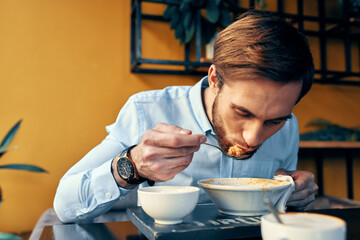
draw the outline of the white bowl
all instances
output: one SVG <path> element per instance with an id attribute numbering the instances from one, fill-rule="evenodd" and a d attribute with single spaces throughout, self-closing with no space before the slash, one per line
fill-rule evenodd
<path id="1" fill-rule="evenodd" d="M 155 220 L 156 223 L 161 224 L 177 224 L 182 222 L 185 217 L 191 213 L 194 209 L 197 203 L 200 189 L 198 187 L 188 186 L 156 186 L 152 187 L 149 187 L 138 189 L 138 198 L 141 206 L 144 211 Z"/>
<path id="2" fill-rule="evenodd" d="M 345 221 L 339 218 L 322 214 L 310 213 L 301 213 L 288 213 L 280 214 L 280 217 L 284 224 L 278 223 L 272 214 L 268 214 L 261 217 L 261 233 L 263 240 L 279 239 L 300 240 L 346 240 L 346 225 Z"/>
<path id="3" fill-rule="evenodd" d="M 286 181 L 266 179 L 256 178 L 216 178 L 214 179 L 209 179 L 199 180 L 198 183 L 210 196 L 215 205 L 219 208 L 220 212 L 226 214 L 244 216 L 256 216 L 263 215 L 269 212 L 264 200 L 266 198 L 280 210 L 285 208 L 286 202 L 291 193 L 291 183 Z"/>

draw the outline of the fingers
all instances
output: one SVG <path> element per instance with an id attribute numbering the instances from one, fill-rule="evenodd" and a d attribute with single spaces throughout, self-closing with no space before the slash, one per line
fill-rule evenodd
<path id="1" fill-rule="evenodd" d="M 161 122 L 152 129 L 148 130 L 144 133 L 140 142 L 136 147 L 131 150 L 131 156 L 136 166 L 140 176 L 156 181 L 166 181 L 172 179 L 177 174 L 185 169 L 191 162 L 194 153 L 200 149 L 200 145 L 206 141 L 206 137 L 202 134 L 192 134 L 191 130 L 184 129 L 177 126 L 169 125 Z"/>
<path id="2" fill-rule="evenodd" d="M 315 200 L 315 195 L 311 195 L 307 197 L 307 198 L 299 200 L 292 201 L 287 203 L 288 208 L 289 207 L 292 207 L 296 209 L 302 211 L 300 210 L 305 210 L 308 205 Z"/>
<path id="3" fill-rule="evenodd" d="M 191 134 L 190 130 L 180 128 L 180 127 L 168 125 L 164 123 L 160 123 L 152 129 L 145 132 L 143 139 L 144 144 L 149 145 L 165 147 L 172 148 L 177 148 L 189 146 L 199 146 L 206 141 L 206 137 L 201 134 Z"/>
<path id="4" fill-rule="evenodd" d="M 152 161 L 158 159 L 163 159 L 176 158 L 183 157 L 198 151 L 200 149 L 200 145 L 196 146 L 187 147 L 171 148 L 162 147 L 156 148 L 152 147 L 154 148 L 147 147 L 149 148 L 144 148 L 143 155 L 144 158 L 150 161 Z"/>
<path id="5" fill-rule="evenodd" d="M 205 142 L 206 141 L 206 137 L 201 134 L 191 134 L 193 135 L 178 134 L 159 132 L 153 130 L 149 130 L 143 139 L 145 144 L 149 145 L 166 147 L 173 148 L 177 148 L 189 146 L 197 146 Z"/>
<path id="6" fill-rule="evenodd" d="M 315 200 L 315 193 L 318 189 L 317 185 L 314 181 L 314 176 L 311 172 L 305 171 L 293 171 L 292 173 L 291 171 L 291 176 L 294 180 L 295 184 L 295 190 L 289 198 L 287 204 L 289 206 L 299 208 L 304 208 L 310 203 Z"/>
<path id="7" fill-rule="evenodd" d="M 316 185 L 316 189 L 315 192 L 317 190 L 317 186 L 314 181 L 315 177 L 311 172 L 305 171 L 294 171 L 291 173 L 291 177 L 294 179 L 295 185 L 295 192 L 300 191 L 306 188 L 315 187 Z"/>
<path id="8" fill-rule="evenodd" d="M 192 133 L 191 130 L 185 129 L 182 128 L 177 126 L 171 125 L 165 123 L 161 123 L 157 125 L 152 129 L 159 131 L 160 132 L 166 132 L 176 134 L 185 134 L 190 135 Z"/>
<path id="9" fill-rule="evenodd" d="M 300 190 L 295 190 L 295 192 L 289 197 L 288 201 L 288 205 L 291 206 L 302 206 L 311 202 L 315 199 L 315 193 L 317 190 L 317 185 L 315 184 L 312 186 L 308 186 L 310 187 Z"/>
<path id="10" fill-rule="evenodd" d="M 155 172 L 157 174 L 152 175 L 152 179 L 155 181 L 161 182 L 166 181 L 173 179 L 176 175 L 177 174 L 187 168 L 188 166 L 191 162 L 192 158 L 192 154 L 187 156 L 174 159 L 163 159 L 162 161 L 158 161 L 150 167 L 151 171 Z"/>
<path id="11" fill-rule="evenodd" d="M 291 176 L 291 174 L 292 172 L 282 168 L 280 169 L 279 169 L 275 172 L 275 176 L 278 175 L 287 175 Z"/>

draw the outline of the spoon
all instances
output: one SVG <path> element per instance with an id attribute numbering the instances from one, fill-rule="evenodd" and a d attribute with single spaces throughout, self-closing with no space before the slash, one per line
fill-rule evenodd
<path id="1" fill-rule="evenodd" d="M 278 223 L 283 224 L 284 224 L 280 218 L 280 217 L 277 211 L 273 205 L 272 205 L 268 199 L 264 199 L 264 201 L 267 206 L 270 210 L 272 214 L 273 214 L 275 218 L 278 222 Z"/>
<path id="2" fill-rule="evenodd" d="M 243 157 L 240 157 L 232 156 L 228 154 L 219 147 L 208 143 L 207 142 L 203 143 L 203 144 L 214 147 L 215 148 L 216 148 L 221 151 L 224 155 L 228 156 L 237 160 L 245 160 L 251 157 L 251 155 Z"/>

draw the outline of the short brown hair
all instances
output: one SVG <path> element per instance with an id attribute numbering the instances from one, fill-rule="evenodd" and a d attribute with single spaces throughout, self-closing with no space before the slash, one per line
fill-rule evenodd
<path id="1" fill-rule="evenodd" d="M 308 42 L 305 37 L 290 24 L 276 16 L 272 14 L 254 10 L 250 10 L 242 15 L 234 22 L 219 34 L 214 46 L 214 52 L 213 63 L 216 68 L 220 89 L 224 83 L 224 79 L 257 75 L 276 81 L 285 83 L 299 81 L 303 82 L 301 92 L 297 102 L 310 90 L 313 81 L 314 69 L 313 59 L 310 51 Z"/>

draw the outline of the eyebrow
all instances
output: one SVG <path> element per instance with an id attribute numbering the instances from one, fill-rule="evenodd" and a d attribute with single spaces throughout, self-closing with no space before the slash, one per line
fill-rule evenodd
<path id="1" fill-rule="evenodd" d="M 241 106 L 235 105 L 236 104 L 232 104 L 232 107 L 248 114 L 251 116 L 255 117 L 256 115 L 254 114 L 249 110 Z M 287 115 L 279 117 L 273 119 L 269 119 L 266 121 L 282 121 L 287 120 L 292 118 L 293 116 L 294 115 L 290 114 L 288 115 Z"/>

